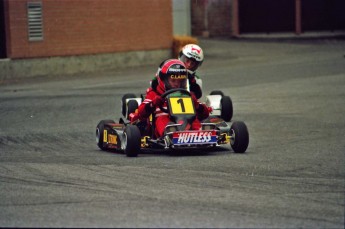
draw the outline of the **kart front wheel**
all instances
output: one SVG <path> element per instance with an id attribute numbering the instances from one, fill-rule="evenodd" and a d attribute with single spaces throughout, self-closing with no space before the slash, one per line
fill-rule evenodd
<path id="1" fill-rule="evenodd" d="M 224 94 L 222 91 L 218 90 L 213 90 L 215 91 L 211 91 L 210 95 L 221 95 L 223 98 Z"/>
<path id="2" fill-rule="evenodd" d="M 96 128 L 96 141 L 97 145 L 101 150 L 105 150 L 107 148 L 103 147 L 104 131 L 105 127 L 104 129 L 106 123 L 116 123 L 112 120 L 101 120 L 98 124 Z"/>
<path id="3" fill-rule="evenodd" d="M 233 116 L 233 106 L 231 98 L 228 96 L 223 96 L 221 100 L 221 117 L 224 121 L 229 122 L 230 122 Z"/>
<path id="4" fill-rule="evenodd" d="M 236 121 L 231 125 L 230 132 L 230 138 L 231 136 L 230 144 L 235 153 L 244 153 L 246 150 L 249 144 L 249 133 L 247 127 L 244 122 L 240 121 Z"/>
<path id="5" fill-rule="evenodd" d="M 125 136 L 124 149 L 126 156 L 131 157 L 136 157 L 140 151 L 141 145 L 141 136 L 139 128 L 137 126 L 128 124 L 130 125 L 127 125 L 124 131 Z"/>

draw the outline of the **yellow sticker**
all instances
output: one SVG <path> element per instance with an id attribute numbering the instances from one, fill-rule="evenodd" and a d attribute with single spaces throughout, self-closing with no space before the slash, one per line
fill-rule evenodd
<path id="1" fill-rule="evenodd" d="M 107 142 L 107 130 L 104 130 L 103 133 L 103 142 Z"/>
<path id="2" fill-rule="evenodd" d="M 117 136 L 115 135 L 110 135 L 109 133 L 108 139 L 108 143 L 113 144 L 117 144 Z"/>
<path id="3" fill-rule="evenodd" d="M 171 97 L 169 100 L 171 107 L 171 113 L 174 114 L 195 114 L 195 112 L 193 104 L 191 97 L 186 97 L 178 98 Z"/>

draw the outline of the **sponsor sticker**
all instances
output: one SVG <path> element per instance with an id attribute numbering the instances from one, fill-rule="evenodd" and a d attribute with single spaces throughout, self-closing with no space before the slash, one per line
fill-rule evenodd
<path id="1" fill-rule="evenodd" d="M 173 144 L 179 145 L 180 144 L 199 144 L 212 143 L 216 143 L 217 141 L 217 136 L 215 131 L 204 131 L 192 132 L 188 131 L 190 132 L 177 132 L 173 134 Z"/>
<path id="2" fill-rule="evenodd" d="M 113 144 L 117 144 L 117 136 L 115 135 L 110 135 L 109 133 L 108 138 L 108 143 Z"/>
<path id="3" fill-rule="evenodd" d="M 104 130 L 103 133 L 103 142 L 107 142 L 108 141 L 107 138 L 107 130 Z"/>

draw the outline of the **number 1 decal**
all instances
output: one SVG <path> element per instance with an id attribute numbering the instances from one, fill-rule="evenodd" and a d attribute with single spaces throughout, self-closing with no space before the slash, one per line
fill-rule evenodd
<path id="1" fill-rule="evenodd" d="M 177 98 L 172 97 L 168 99 L 171 107 L 171 113 L 174 114 L 195 114 L 195 112 L 192 100 L 190 97 L 187 97 Z"/>
<path id="2" fill-rule="evenodd" d="M 182 113 L 185 113 L 185 108 L 184 103 L 182 98 L 181 98 L 177 100 L 177 103 L 181 104 Z"/>

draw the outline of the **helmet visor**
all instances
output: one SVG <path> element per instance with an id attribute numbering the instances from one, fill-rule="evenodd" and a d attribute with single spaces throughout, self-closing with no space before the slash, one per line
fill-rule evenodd
<path id="1" fill-rule="evenodd" d="M 193 71 L 197 71 L 195 70 L 199 67 L 200 63 L 200 62 L 193 58 L 189 58 L 183 54 L 184 55 L 181 55 L 180 59 L 185 65 L 188 70 Z"/>
<path id="2" fill-rule="evenodd" d="M 166 78 L 165 86 L 167 90 L 178 88 L 187 89 L 187 76 L 185 75 L 171 75 Z"/>

